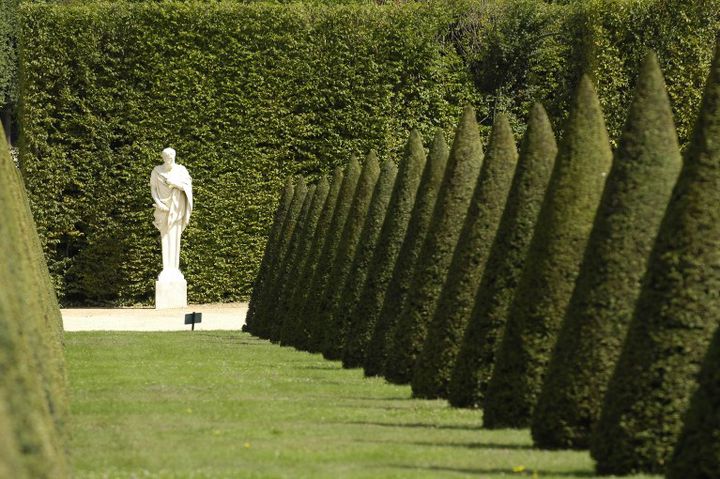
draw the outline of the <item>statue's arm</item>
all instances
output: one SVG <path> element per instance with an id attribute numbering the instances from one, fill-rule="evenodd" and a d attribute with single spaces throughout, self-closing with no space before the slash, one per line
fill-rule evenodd
<path id="1" fill-rule="evenodd" d="M 168 207 L 162 202 L 160 198 L 157 190 L 157 186 L 159 179 L 157 172 L 153 170 L 150 181 L 151 190 L 151 194 L 155 204 L 157 208 L 163 211 L 169 211 L 169 207 Z"/>

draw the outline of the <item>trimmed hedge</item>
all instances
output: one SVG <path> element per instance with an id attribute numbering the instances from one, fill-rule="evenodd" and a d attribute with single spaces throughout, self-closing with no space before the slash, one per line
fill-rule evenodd
<path id="1" fill-rule="evenodd" d="M 274 218 L 270 233 L 258 272 L 254 283 L 243 330 L 255 334 L 256 325 L 259 320 L 256 321 L 256 311 L 261 300 L 264 288 L 269 287 L 269 275 L 274 261 L 276 261 L 276 250 L 280 241 L 280 237 L 294 194 L 294 185 L 291 177 L 287 177 L 285 186 L 282 192 L 278 207 L 275 211 Z"/>
<path id="2" fill-rule="evenodd" d="M 674 190 L 650 258 L 648 269 L 621 354 L 607 389 L 601 415 L 591 440 L 591 452 L 600 473 L 625 474 L 634 471 L 663 472 L 681 431 L 683 415 L 688 407 L 689 399 L 697 386 L 696 377 L 713 333 L 720 323 L 720 221 L 720 188 L 720 144 L 716 141 L 720 134 L 720 43 L 709 75 L 706 90 L 693 139 L 685 156 L 683 168 Z"/>
<path id="3" fill-rule="evenodd" d="M 666 478 L 671 479 L 702 479 L 720 477 L 720 438 L 717 433 L 720 428 L 720 371 L 718 367 L 720 363 L 720 328 L 718 328 L 701 367 L 698 380 L 699 386 L 692 398 L 689 409 L 684 418 L 684 424 L 667 469 Z"/>
<path id="4" fill-rule="evenodd" d="M 372 196 L 361 235 L 338 302 L 334 304 L 331 318 L 331 322 L 326 334 L 324 351 L 336 356 L 335 359 L 342 359 L 351 326 L 350 321 L 367 281 L 370 268 L 378 245 L 378 241 L 387 215 L 392 213 L 388 208 L 397 176 L 398 168 L 392 160 L 386 159 L 383 163 Z M 334 331 L 334 341 L 332 341 L 330 331 Z"/>
<path id="5" fill-rule="evenodd" d="M 387 290 L 407 231 L 426 160 L 422 139 L 417 131 L 413 130 L 410 134 L 404 153 L 399 165 L 399 169 L 377 245 L 367 272 L 367 277 L 359 298 L 349 316 L 342 358 L 343 367 L 350 368 L 362 366 L 373 331 L 385 299 Z"/>
<path id="6" fill-rule="evenodd" d="M 600 107 L 589 77 L 583 77 L 577 89 L 565 136 L 558 152 L 549 186 L 540 212 L 522 276 L 509 312 L 505 333 L 496 357 L 496 362 L 484 402 L 484 426 L 489 428 L 520 427 L 529 426 L 550 356 L 581 265 L 582 259 L 612 160 L 612 154 Z"/>
<path id="7" fill-rule="evenodd" d="M 288 310 L 290 301 L 298 287 L 304 286 L 301 274 L 308 258 L 311 256 L 311 246 L 330 187 L 327 179 L 323 177 L 317 184 L 312 198 L 312 202 L 305 218 L 294 261 L 283 282 L 282 291 L 278 298 L 274 313 L 279 326 L 276 339 L 286 345 L 292 335 L 289 319 L 290 315 Z"/>
<path id="8" fill-rule="evenodd" d="M 428 333 L 415 367 L 411 384 L 413 396 L 427 398 L 447 398 L 450 377 L 467 324 L 473 308 L 478 289 L 498 226 L 505 206 L 517 163 L 517 150 L 507 117 L 498 113 L 491 133 L 480 175 L 477 182 L 448 273 L 448 279 L 442 290 L 437 307 L 428 326 Z"/>
<path id="9" fill-rule="evenodd" d="M 300 173 L 313 181 L 355 153 L 375 149 L 383 156 L 400 156 L 409 129 L 430 133 L 439 124 L 448 124 L 474 96 L 468 74 L 451 45 L 438 44 L 437 35 L 452 19 L 451 13 L 436 5 L 283 5 L 216 2 L 118 3 L 74 5 L 24 5 L 21 9 L 22 166 L 53 277 L 65 303 L 84 302 L 127 304 L 151 300 L 159 258 L 158 233 L 153 227 L 147 178 L 162 148 L 171 144 L 193 177 L 197 204 L 184 235 L 181 261 L 191 302 L 231 301 L 246 298 L 256 274 L 284 177 Z"/>
<path id="10" fill-rule="evenodd" d="M 352 204 L 361 171 L 357 158 L 353 156 L 345 169 L 344 176 L 335 205 L 332 218 L 327 230 L 327 234 L 316 262 L 313 268 L 313 275 L 307 285 L 307 292 L 304 303 L 299 311 L 298 320 L 305 322 L 308 333 L 306 347 L 309 352 L 320 352 L 324 339 L 324 324 L 320 320 L 320 313 L 335 261 Z"/>
<path id="11" fill-rule="evenodd" d="M 3 259 L 0 263 L 0 277 L 4 278 L 0 291 L 0 397 L 9 422 L 2 433 L 11 433 L 13 437 L 0 439 L 4 444 L 17 446 L 16 451 L 3 451 L 1 461 L 8 467 L 17 468 L 7 477 L 56 478 L 69 477 L 65 425 L 68 412 L 62 351 L 60 313 L 42 257 L 33 221 L 20 176 L 11 158 L 4 135 L 0 133 L 0 205 L 0 249 Z"/>
<path id="12" fill-rule="evenodd" d="M 621 351 L 653 245 L 681 167 L 682 161 L 669 102 L 656 57 L 650 54 L 643 65 L 636 87 L 636 92 L 606 186 L 587 247 L 583 264 L 557 340 L 538 402 L 532 424 L 532 435 L 536 446 L 544 448 L 589 448 L 591 431 L 599 416 L 605 391 Z"/>
<path id="13" fill-rule="evenodd" d="M 365 375 L 369 376 L 384 375 L 391 336 L 400 313 L 404 307 L 410 288 L 413 274 L 417 265 L 421 250 L 429 229 L 438 194 L 443 180 L 449 155 L 449 151 L 441 131 L 437 131 L 435 135 L 431 150 L 423 172 L 405 237 L 401 246 L 375 327 L 372 334 L 363 366 Z"/>
<path id="14" fill-rule="evenodd" d="M 266 310 L 267 320 L 269 324 L 269 331 L 268 338 L 273 342 L 279 342 L 279 338 L 283 319 L 280 313 L 279 307 L 281 300 L 292 286 L 289 282 L 291 273 L 299 261 L 299 255 L 303 255 L 307 252 L 300 249 L 303 244 L 303 239 L 307 232 L 308 222 L 308 218 L 311 208 L 316 204 L 315 195 L 317 189 L 317 185 L 310 185 L 307 190 L 301 209 L 297 218 L 296 225 L 289 243 L 289 247 L 281 266 L 275 282 L 269 293 L 269 300 Z"/>
<path id="15" fill-rule="evenodd" d="M 372 150 L 367 156 L 364 162 L 337 250 L 333 253 L 332 268 L 327 283 L 322 294 L 322 298 L 316 311 L 318 329 L 316 329 L 320 351 L 326 359 L 339 359 L 342 349 L 343 330 L 341 325 L 337 323 L 334 314 L 340 307 L 341 294 L 350 273 L 366 220 L 380 172 L 380 168 L 376 152 Z"/>
<path id="16" fill-rule="evenodd" d="M 317 262 L 323 249 L 334 213 L 339 193 L 344 182 L 344 173 L 342 167 L 336 167 L 313 235 L 297 277 L 298 278 L 291 295 L 287 298 L 287 302 L 282 301 L 283 330 L 280 341 L 284 344 L 289 344 L 299 349 L 305 349 L 309 338 L 309 332 L 306 318 L 302 316 L 302 311 L 305 306 L 311 291 L 307 287 L 312 280 L 315 272 Z"/>
<path id="17" fill-rule="evenodd" d="M 495 363 L 495 355 L 500 343 L 509 309 L 522 273 L 535 225 L 552 171 L 557 149 L 551 125 L 543 107 L 537 103 L 533 108 L 521 145 L 519 158 L 514 179 L 475 301 L 475 307 L 464 335 L 449 385 L 448 399 L 451 405 L 457 407 L 480 407 Z"/>
<path id="18" fill-rule="evenodd" d="M 391 335 L 392 339 L 388 348 L 385 376 L 389 381 L 400 384 L 410 382 L 415 363 L 425 340 L 428 324 L 434 313 L 443 287 L 446 281 L 452 259 L 483 162 L 483 151 L 474 109 L 466 107 L 457 127 L 446 170 L 437 198 L 428 232 L 419 255 L 406 301 Z"/>
<path id="19" fill-rule="evenodd" d="M 270 310 L 276 299 L 275 292 L 279 282 L 283 280 L 281 276 L 284 264 L 287 259 L 288 250 L 290 249 L 294 231 L 295 231 L 308 190 L 304 178 L 300 175 L 295 183 L 293 196 L 277 243 L 273 252 L 275 257 L 268 271 L 267 283 L 259 299 L 255 316 L 259 321 L 254 334 L 262 338 L 269 338 L 271 326 Z"/>

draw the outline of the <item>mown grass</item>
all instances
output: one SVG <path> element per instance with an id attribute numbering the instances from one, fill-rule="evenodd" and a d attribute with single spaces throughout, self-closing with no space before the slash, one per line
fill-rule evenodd
<path id="1" fill-rule="evenodd" d="M 360 370 L 343 370 L 338 362 L 326 362 L 322 357 L 283 348 L 238 332 L 197 332 L 167 333 L 65 333 L 73 416 L 71 450 L 76 478 L 235 478 L 246 477 L 331 478 L 502 477 L 581 478 L 594 477 L 592 461 L 585 451 L 550 452 L 532 449 L 528 430 L 481 430 L 481 412 L 451 409 L 443 401 L 411 400 L 409 387 L 392 386 L 379 379 L 365 379 Z"/>

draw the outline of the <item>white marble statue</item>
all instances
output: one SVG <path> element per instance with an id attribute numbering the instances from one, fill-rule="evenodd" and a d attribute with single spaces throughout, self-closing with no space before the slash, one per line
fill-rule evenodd
<path id="1" fill-rule="evenodd" d="M 155 167 L 151 174 L 150 180 L 151 192 L 155 207 L 154 216 L 154 224 L 161 234 L 163 268 L 156 284 L 156 308 L 173 307 L 186 307 L 186 284 L 179 267 L 180 239 L 182 233 L 189 221 L 193 206 L 192 181 L 187 169 L 182 165 L 175 163 L 176 153 L 173 148 L 165 148 L 161 154 L 164 163 Z"/>

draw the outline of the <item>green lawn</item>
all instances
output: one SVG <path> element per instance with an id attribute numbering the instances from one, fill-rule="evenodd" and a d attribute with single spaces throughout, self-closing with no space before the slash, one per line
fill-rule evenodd
<path id="1" fill-rule="evenodd" d="M 202 478 L 281 477 L 295 478 L 380 477 L 505 477 L 580 478 L 593 477 L 591 460 L 585 452 L 552 452 L 533 450 L 528 430 L 482 431 L 480 412 L 447 408 L 445 401 L 410 400 L 410 388 L 390 385 L 379 379 L 365 379 L 360 370 L 343 370 L 337 362 L 324 361 L 322 357 L 283 348 L 238 332 L 120 333 L 65 333 L 73 416 L 71 448 L 76 478 Z"/>

